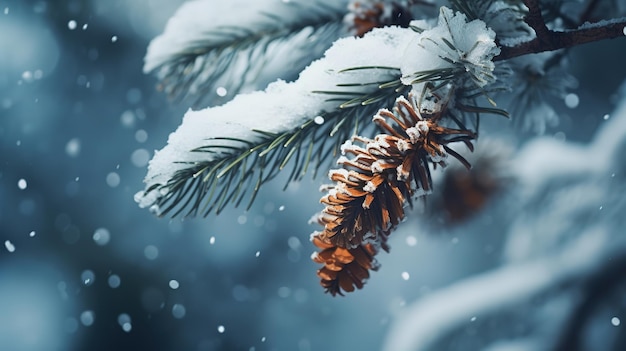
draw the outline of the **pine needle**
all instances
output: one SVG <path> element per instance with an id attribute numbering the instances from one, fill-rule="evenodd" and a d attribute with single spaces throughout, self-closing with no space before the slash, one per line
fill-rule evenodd
<path id="1" fill-rule="evenodd" d="M 363 86 L 374 87 L 375 90 L 365 94 L 361 91 L 341 91 L 340 88 L 359 87 L 351 84 L 338 87 L 338 91 L 325 91 L 317 93 L 329 95 L 329 100 L 339 101 L 336 109 L 319 115 L 325 120 L 322 124 L 315 123 L 313 118 L 297 128 L 285 133 L 273 133 L 255 129 L 260 141 L 253 143 L 249 141 L 235 138 L 213 138 L 211 144 L 197 148 L 192 152 L 214 153 L 220 155 L 211 161 L 192 163 L 190 167 L 179 171 L 161 188 L 167 191 L 167 195 L 159 198 L 156 204 L 160 209 L 160 216 L 171 215 L 195 216 L 199 211 L 205 216 L 213 212 L 219 213 L 230 203 L 237 207 L 242 202 L 245 196 L 249 196 L 248 207 L 252 204 L 262 186 L 281 172 L 292 162 L 293 166 L 288 176 L 285 188 L 290 182 L 300 180 L 309 170 L 312 164 L 314 173 L 337 154 L 342 143 L 356 133 L 361 125 L 370 125 L 371 117 L 381 108 L 393 103 L 398 95 L 406 92 L 411 88 L 400 83 L 400 73 L 399 69 L 384 68 L 393 73 L 389 81 L 364 83 Z M 220 140 L 228 144 L 219 144 Z M 368 69 L 379 69 L 377 66 Z"/>

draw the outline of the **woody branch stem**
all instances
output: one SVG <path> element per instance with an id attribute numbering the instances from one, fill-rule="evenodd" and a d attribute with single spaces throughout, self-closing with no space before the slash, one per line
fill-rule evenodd
<path id="1" fill-rule="evenodd" d="M 536 34 L 537 39 L 542 42 L 545 41 L 550 42 L 550 31 L 547 27 L 543 18 L 540 7 L 537 0 L 523 0 L 524 3 L 529 10 L 528 14 L 526 15 L 524 19 L 527 24 L 532 27 Z"/>
<path id="2" fill-rule="evenodd" d="M 591 21 L 592 15 L 595 9 L 599 2 L 599 0 L 590 0 L 582 14 L 579 21 L 581 23 L 583 23 L 587 21 Z"/>
<path id="3" fill-rule="evenodd" d="M 538 0 L 522 0 L 529 10 L 524 19 L 527 24 L 535 31 L 536 37 L 531 40 L 512 47 L 502 45 L 500 54 L 494 57 L 494 61 L 501 61 L 528 54 L 550 51 L 567 48 L 591 42 L 607 39 L 612 39 L 625 35 L 624 30 L 626 23 L 626 17 L 614 22 L 596 26 L 589 26 L 567 31 L 553 31 L 548 28 L 542 15 Z"/>
<path id="4" fill-rule="evenodd" d="M 494 57 L 494 61 L 501 61 L 528 54 L 557 50 L 606 39 L 612 39 L 625 36 L 624 31 L 624 27 L 626 27 L 626 17 L 618 21 L 596 26 L 589 26 L 569 31 L 553 31 L 548 29 L 546 33 L 540 35 L 537 31 L 537 37 L 531 40 L 512 47 L 506 46 L 501 46 L 501 52 L 498 56 Z"/>

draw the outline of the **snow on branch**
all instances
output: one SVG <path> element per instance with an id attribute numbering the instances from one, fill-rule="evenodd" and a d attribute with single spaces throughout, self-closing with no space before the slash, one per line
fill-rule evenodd
<path id="1" fill-rule="evenodd" d="M 295 82 L 278 81 L 269 85 L 267 90 L 239 96 L 223 106 L 188 112 L 178 130 L 170 135 L 167 146 L 157 153 L 149 165 L 146 191 L 137 194 L 136 201 L 143 207 L 149 207 L 159 214 L 165 214 L 177 208 L 176 215 L 189 206 L 188 214 L 219 212 L 229 202 L 240 203 L 249 187 L 253 188 L 250 204 L 261 185 L 275 176 L 292 158 L 296 161 L 289 180 L 295 180 L 305 173 L 313 155 L 317 157 L 317 166 L 332 155 L 344 141 L 357 131 L 357 126 L 367 123 L 379 108 L 388 107 L 398 96 L 403 94 L 415 80 L 400 82 L 401 75 L 406 76 L 406 67 L 400 69 L 407 60 L 424 63 L 419 66 L 422 72 L 415 72 L 415 66 L 408 66 L 412 75 L 418 74 L 420 82 L 447 82 L 469 76 L 480 86 L 495 78 L 489 74 L 494 65 L 488 60 L 497 50 L 493 43 L 493 34 L 478 20 L 467 23 L 464 15 L 442 8 L 438 25 L 431 30 L 420 32 L 410 28 L 388 27 L 373 30 L 361 38 L 346 38 L 338 40 L 326 53 L 324 58 L 314 62 L 302 72 Z M 439 56 L 428 55 L 426 50 L 407 50 L 407 46 L 416 46 L 421 42 L 444 43 L 444 53 Z M 445 72 L 450 69 L 454 70 L 453 76 Z M 448 65 L 442 68 L 442 58 Z"/>
<path id="2" fill-rule="evenodd" d="M 362 107 L 367 101 L 359 100 L 371 96 L 376 99 L 376 92 L 383 90 L 380 86 L 386 83 L 391 86 L 394 99 L 396 88 L 401 88 L 399 67 L 406 44 L 417 34 L 409 29 L 391 27 L 372 31 L 362 38 L 345 38 L 337 41 L 326 53 L 324 58 L 315 62 L 302 72 L 298 80 L 291 83 L 280 81 L 271 84 L 266 90 L 237 96 L 234 100 L 222 106 L 187 112 L 181 126 L 168 138 L 168 145 L 156 153 L 149 165 L 148 174 L 145 179 L 147 190 L 137 194 L 136 199 L 143 208 L 158 205 L 152 209 L 162 214 L 158 206 L 169 201 L 180 202 L 178 197 L 191 181 L 197 180 L 194 204 L 198 203 L 214 185 L 227 186 L 229 182 L 216 184 L 229 177 L 222 177 L 232 168 L 233 162 L 241 166 L 247 157 L 253 162 L 261 162 L 269 157 L 268 153 L 273 150 L 280 150 L 294 141 L 292 137 L 304 129 L 311 132 L 340 122 L 351 129 L 355 122 L 338 118 L 350 108 Z M 244 167 L 243 175 L 247 176 L 253 169 Z M 267 175 L 260 175 L 259 182 L 263 181 Z M 346 100 L 356 103 L 345 106 Z M 327 133 L 322 142 L 329 138 Z"/>
<path id="3" fill-rule="evenodd" d="M 481 87 L 494 78 L 490 73 L 494 65 L 488 60 L 496 51 L 492 34 L 479 19 L 468 23 L 463 15 L 442 7 L 438 26 L 420 33 L 412 28 L 388 27 L 373 30 L 360 39 L 351 37 L 338 40 L 326 53 L 324 58 L 314 62 L 302 72 L 295 82 L 278 81 L 269 85 L 267 90 L 238 96 L 223 106 L 188 112 L 178 130 L 170 135 L 167 146 L 156 153 L 149 166 L 146 191 L 137 194 L 136 201 L 143 207 L 149 207 L 161 215 L 177 209 L 174 216 L 189 207 L 188 216 L 202 211 L 205 215 L 215 210 L 218 214 L 229 201 L 239 205 L 248 188 L 253 188 L 250 204 L 261 185 L 272 178 L 293 158 L 295 164 L 289 180 L 299 179 L 307 170 L 309 163 L 316 157 L 316 166 L 329 159 L 344 141 L 356 133 L 359 125 L 367 124 L 379 108 L 390 106 L 397 97 L 408 91 L 414 80 L 401 82 L 400 78 L 407 75 L 405 61 L 420 62 L 420 72 L 415 72 L 415 66 L 408 66 L 409 72 L 421 82 L 449 82 L 456 79 L 464 82 L 468 76 Z M 442 43 L 444 52 L 438 56 L 428 55 L 426 50 L 414 50 L 421 42 Z"/>
<path id="4" fill-rule="evenodd" d="M 500 52 L 494 41 L 496 33 L 487 28 L 484 22 L 480 20 L 474 20 L 468 23 L 466 15 L 442 6 L 440 13 L 437 26 L 431 29 L 426 30 L 410 44 L 402 66 L 403 76 L 402 80 L 406 84 L 415 84 L 421 82 L 424 77 L 438 71 L 446 72 L 444 77 L 457 77 L 460 73 L 467 72 L 472 80 L 481 87 L 496 80 L 492 73 L 495 67 L 492 58 Z"/>
<path id="5" fill-rule="evenodd" d="M 156 72 L 161 87 L 174 99 L 192 98 L 196 106 L 226 95 L 233 96 L 242 89 L 259 88 L 279 78 L 292 79 L 314 59 L 320 57 L 333 41 L 346 34 L 342 21 L 347 9 L 347 0 L 338 1 L 320 0 L 307 2 L 270 0 L 256 1 L 235 0 L 227 1 L 195 0 L 184 4 L 169 21 L 164 32 L 150 43 L 145 59 L 144 73 Z"/>
<path id="6" fill-rule="evenodd" d="M 439 341 L 454 330 L 469 322 L 473 318 L 483 318 L 503 308 L 524 302 L 552 288 L 604 269 L 606 258 L 615 255 L 623 256 L 624 242 L 616 243 L 603 228 L 594 228 L 589 230 L 557 255 L 552 255 L 518 264 L 505 266 L 494 270 L 456 283 L 414 303 L 395 321 L 386 339 L 383 350 L 387 351 L 404 350 L 429 350 Z"/>

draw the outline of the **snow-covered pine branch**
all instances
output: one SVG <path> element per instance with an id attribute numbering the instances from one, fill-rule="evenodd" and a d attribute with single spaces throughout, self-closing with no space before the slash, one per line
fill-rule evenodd
<path id="1" fill-rule="evenodd" d="M 181 125 L 169 138 L 167 146 L 156 153 L 149 166 L 146 191 L 138 193 L 136 199 L 142 207 L 150 207 L 162 215 L 188 195 L 192 198 L 190 214 L 195 214 L 202 203 L 210 201 L 207 195 L 218 187 L 218 201 L 224 202 L 231 193 L 228 188 L 234 176 L 237 184 L 249 181 L 257 188 L 276 168 L 263 175 L 263 168 L 276 157 L 280 165 L 294 154 L 283 154 L 284 145 L 305 149 L 297 152 L 302 162 L 308 164 L 313 154 L 311 150 L 317 142 L 327 144 L 330 140 L 327 136 L 338 129 L 351 133 L 359 120 L 369 119 L 378 107 L 368 108 L 369 114 L 360 113 L 361 103 L 370 98 L 377 99 L 379 93 L 391 91 L 394 100 L 397 93 L 395 89 L 404 87 L 399 81 L 402 56 L 405 47 L 417 33 L 409 29 L 386 28 L 374 31 L 362 38 L 345 38 L 337 41 L 326 53 L 324 58 L 315 62 L 302 72 L 295 82 L 278 81 L 269 85 L 266 90 L 237 96 L 230 102 L 222 106 L 187 112 Z M 346 134 L 335 135 L 337 145 L 341 144 Z M 341 71 L 355 67 L 371 67 L 367 69 Z M 354 99 L 354 103 L 343 108 L 339 106 Z M 390 87 L 380 86 L 388 82 Z M 294 135 L 299 138 L 295 143 Z"/>
<path id="2" fill-rule="evenodd" d="M 380 248 L 387 249 L 385 239 L 404 216 L 403 205 L 430 189 L 430 167 L 447 165 L 444 160 L 450 154 L 470 169 L 469 161 L 446 144 L 462 141 L 471 151 L 478 132 L 479 117 L 484 113 L 509 114 L 497 108 L 491 93 L 510 89 L 502 71 L 522 79 L 518 89 L 531 91 L 529 98 L 540 97 L 558 83 L 550 82 L 549 68 L 560 63 L 560 53 L 540 62 L 541 66 L 526 76 L 527 66 L 521 59 L 522 69 L 506 69 L 507 64 L 495 62 L 519 56 L 617 36 L 624 32 L 621 20 L 560 32 L 548 28 L 559 28 L 557 18 L 545 23 L 537 1 L 451 1 L 454 9 L 441 7 L 437 19 L 406 22 L 406 7 L 414 3 L 381 0 L 350 7 L 361 10 L 352 19 L 359 38 L 350 37 L 337 40 L 326 52 L 324 57 L 310 64 L 294 82 L 276 81 L 262 91 L 239 95 L 222 106 L 187 112 L 181 125 L 169 138 L 168 145 L 156 153 L 149 165 L 146 190 L 136 193 L 136 202 L 160 215 L 189 215 L 219 213 L 229 204 L 239 205 L 245 198 L 250 206 L 261 186 L 287 167 L 292 167 L 286 182 L 300 179 L 311 168 L 316 172 L 340 150 L 343 142 L 360 133 L 353 139 L 364 143 L 364 147 L 352 149 L 354 160 L 339 159 L 338 163 L 359 169 L 344 169 L 329 175 L 334 182 L 338 173 L 346 175 L 329 196 L 323 224 L 328 235 L 313 236 L 321 250 L 315 261 L 325 265 L 318 272 L 324 285 L 332 294 L 360 289 L 374 266 L 373 257 Z M 264 32 L 258 35 L 247 27 L 220 26 L 223 36 L 217 39 L 208 35 L 218 46 L 212 47 L 206 42 L 199 46 L 175 30 L 166 30 L 173 38 L 180 35 L 191 50 L 181 57 L 175 51 L 159 61 L 146 61 L 146 69 L 161 67 L 161 73 L 187 82 L 185 87 L 224 86 L 232 74 L 240 74 L 239 87 L 262 80 L 265 54 L 275 48 L 273 39 L 264 39 Z M 315 26 L 339 18 L 320 16 L 320 12 L 312 11 L 311 23 L 285 18 L 286 13 L 259 16 L 287 23 L 285 31 L 270 22 L 241 22 L 263 27 L 273 35 L 308 37 Z M 380 183 L 395 194 L 392 217 L 390 213 L 390 192 L 377 190 Z M 192 58 L 188 67 L 170 65 L 182 57 Z M 217 55 L 220 65 L 207 67 L 207 56 Z M 374 124 L 382 128 L 384 134 L 371 139 Z M 401 18 L 401 27 L 390 26 L 396 12 Z M 181 19 L 170 22 L 169 28 L 183 28 Z M 493 107 L 482 106 L 476 100 L 484 96 Z M 294 4 L 291 9 L 306 10 L 308 5 Z M 344 237 L 357 240 L 346 246 Z M 297 44 L 284 42 L 283 50 Z M 406 95 L 416 103 L 407 104 Z M 372 203 L 379 212 L 370 212 Z M 380 144 L 377 139 L 394 142 Z M 537 82 L 536 87 L 523 82 Z M 562 88 L 551 92 L 560 95 Z"/>
<path id="3" fill-rule="evenodd" d="M 483 87 L 496 79 L 493 73 L 495 66 L 491 59 L 501 52 L 494 42 L 495 33 L 480 20 L 475 20 L 468 23 L 465 15 L 442 6 L 437 25 L 433 28 L 426 30 L 409 45 L 405 54 L 407 59 L 403 61 L 402 66 L 403 75 L 402 80 L 404 84 L 418 84 L 425 80 L 432 80 L 432 74 L 442 74 L 439 72 L 446 72 L 441 76 L 436 79 L 444 81 L 457 78 L 464 72 L 469 73 L 469 78 L 479 87 Z"/>
<path id="4" fill-rule="evenodd" d="M 385 340 L 383 351 L 406 350 L 418 351 L 439 350 L 437 346 L 456 330 L 462 328 L 475 319 L 483 320 L 500 311 L 525 303 L 561 285 L 577 282 L 580 277 L 596 273 L 612 262 L 606 261 L 606 257 L 619 257 L 619 263 L 622 267 L 625 260 L 623 253 L 624 242 L 614 243 L 603 229 L 595 228 L 586 232 L 574 242 L 569 244 L 557 255 L 547 255 L 538 259 L 512 265 L 508 265 L 458 282 L 421 299 L 412 305 L 397 318 Z"/>
<path id="5" fill-rule="evenodd" d="M 256 90 L 279 78 L 291 80 L 314 59 L 319 58 L 334 41 L 348 33 L 342 20 L 347 11 L 347 0 L 317 0 L 305 2 L 298 1 L 264 0 L 255 1 L 239 0 L 222 1 L 194 0 L 184 4 L 169 21 L 164 32 L 150 43 L 145 59 L 144 73 L 155 72 L 160 82 L 160 87 L 173 99 L 190 99 L 195 106 L 201 107 L 228 100 L 243 90 Z"/>
<path id="6" fill-rule="evenodd" d="M 493 66 L 489 60 L 498 52 L 493 41 L 494 35 L 478 19 L 467 24 L 465 15 L 442 8 L 437 26 L 419 33 L 409 28 L 389 27 L 374 30 L 361 38 L 346 38 L 339 40 L 326 52 L 325 56 L 304 70 L 296 81 L 291 83 L 279 81 L 272 84 L 264 91 L 237 96 L 234 100 L 222 106 L 187 113 L 181 126 L 170 136 L 167 147 L 156 153 L 149 167 L 146 190 L 137 194 L 136 199 L 142 207 L 149 207 L 161 215 L 171 212 L 175 215 L 188 208 L 187 215 L 208 214 L 214 210 L 219 213 L 229 202 L 240 203 L 249 188 L 253 189 L 252 200 L 261 185 L 270 179 L 292 159 L 295 164 L 289 180 L 297 179 L 305 173 L 312 160 L 317 168 L 346 140 L 357 131 L 359 125 L 370 125 L 369 121 L 379 108 L 391 106 L 397 97 L 409 89 L 409 85 L 431 81 L 447 84 L 457 78 L 461 85 L 468 81 L 480 87 L 494 78 L 487 73 Z M 444 40 L 446 46 L 433 55 L 420 51 L 407 50 L 407 46 Z M 418 67 L 424 71 L 415 72 L 415 65 L 406 65 L 400 70 L 406 61 L 426 62 Z M 402 85 L 400 77 L 413 77 Z M 473 29 L 462 35 L 464 25 Z M 478 109 L 471 112 L 490 112 Z M 414 26 L 426 25 L 418 21 Z M 480 67 L 476 72 L 470 67 Z M 478 47 L 478 55 L 473 54 Z"/>

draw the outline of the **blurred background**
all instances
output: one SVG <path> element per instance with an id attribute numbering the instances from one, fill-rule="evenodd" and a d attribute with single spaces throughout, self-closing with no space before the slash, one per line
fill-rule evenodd
<path id="1" fill-rule="evenodd" d="M 501 180 L 502 190 L 481 213 L 463 223 L 450 225 L 432 219 L 418 220 L 427 209 L 416 208 L 411 218 L 392 235 L 390 254 L 380 253 L 381 266 L 363 290 L 336 299 L 324 293 L 314 272 L 319 267 L 308 258 L 314 249 L 308 236 L 315 228 L 306 222 L 320 209 L 318 188 L 326 179 L 306 179 L 283 192 L 281 178 L 264 188 L 251 210 L 229 209 L 217 217 L 185 219 L 160 219 L 136 205 L 132 196 L 142 189 L 148 161 L 180 123 L 186 107 L 172 104 L 155 89 L 156 79 L 141 72 L 148 42 L 159 34 L 183 0 L 30 0 L 0 1 L 0 346 L 7 351 L 81 350 L 380 350 L 395 321 L 412 303 L 458 281 L 539 253 L 554 254 L 568 241 L 557 235 L 548 244 L 531 237 L 527 254 L 512 250 L 511 237 L 539 235 L 541 231 L 573 234 L 601 226 L 614 235 L 624 234 L 620 214 L 626 207 L 621 199 L 626 161 L 622 153 L 596 173 L 555 174 L 550 166 L 526 165 L 534 174 L 516 174 L 515 160 L 534 160 L 517 152 L 535 139 L 533 135 L 515 132 L 508 121 L 485 123 L 484 137 L 497 128 L 517 138 L 488 142 L 490 152 L 506 150 L 504 166 L 512 182 Z M 569 70 L 579 83 L 570 98 L 553 103 L 561 122 L 547 131 L 541 142 L 555 143 L 568 150 L 574 164 L 592 164 L 590 146 L 597 129 L 610 120 L 623 98 L 619 88 L 626 75 L 624 39 L 586 45 L 573 50 Z M 468 337 L 477 344 L 451 344 L 442 349 L 488 349 L 495 333 L 506 340 L 537 335 L 530 326 L 537 317 L 531 310 L 514 318 L 516 326 L 492 322 L 478 325 L 473 318 L 458 326 L 461 340 Z M 609 312 L 589 313 L 600 319 L 589 340 L 617 340 L 626 301 L 622 290 L 615 290 Z M 542 314 L 560 326 L 576 304 L 559 301 Z M 517 185 L 535 181 L 542 195 L 522 196 Z M 614 206 L 606 217 L 592 216 L 587 208 L 608 208 Z M 601 151 L 625 146 L 623 135 Z M 532 306 L 554 300 L 544 297 L 515 307 Z M 577 285 L 569 281 L 570 297 L 581 293 Z M 575 186 L 580 196 L 566 197 Z M 576 217 L 576 228 L 563 229 Z M 511 316 L 505 305 L 499 317 Z M 624 346 L 616 341 L 605 348 Z M 608 307 L 594 305 L 593 312 Z M 433 196 L 433 207 L 442 201 Z M 551 152 L 541 147 L 539 154 Z"/>

